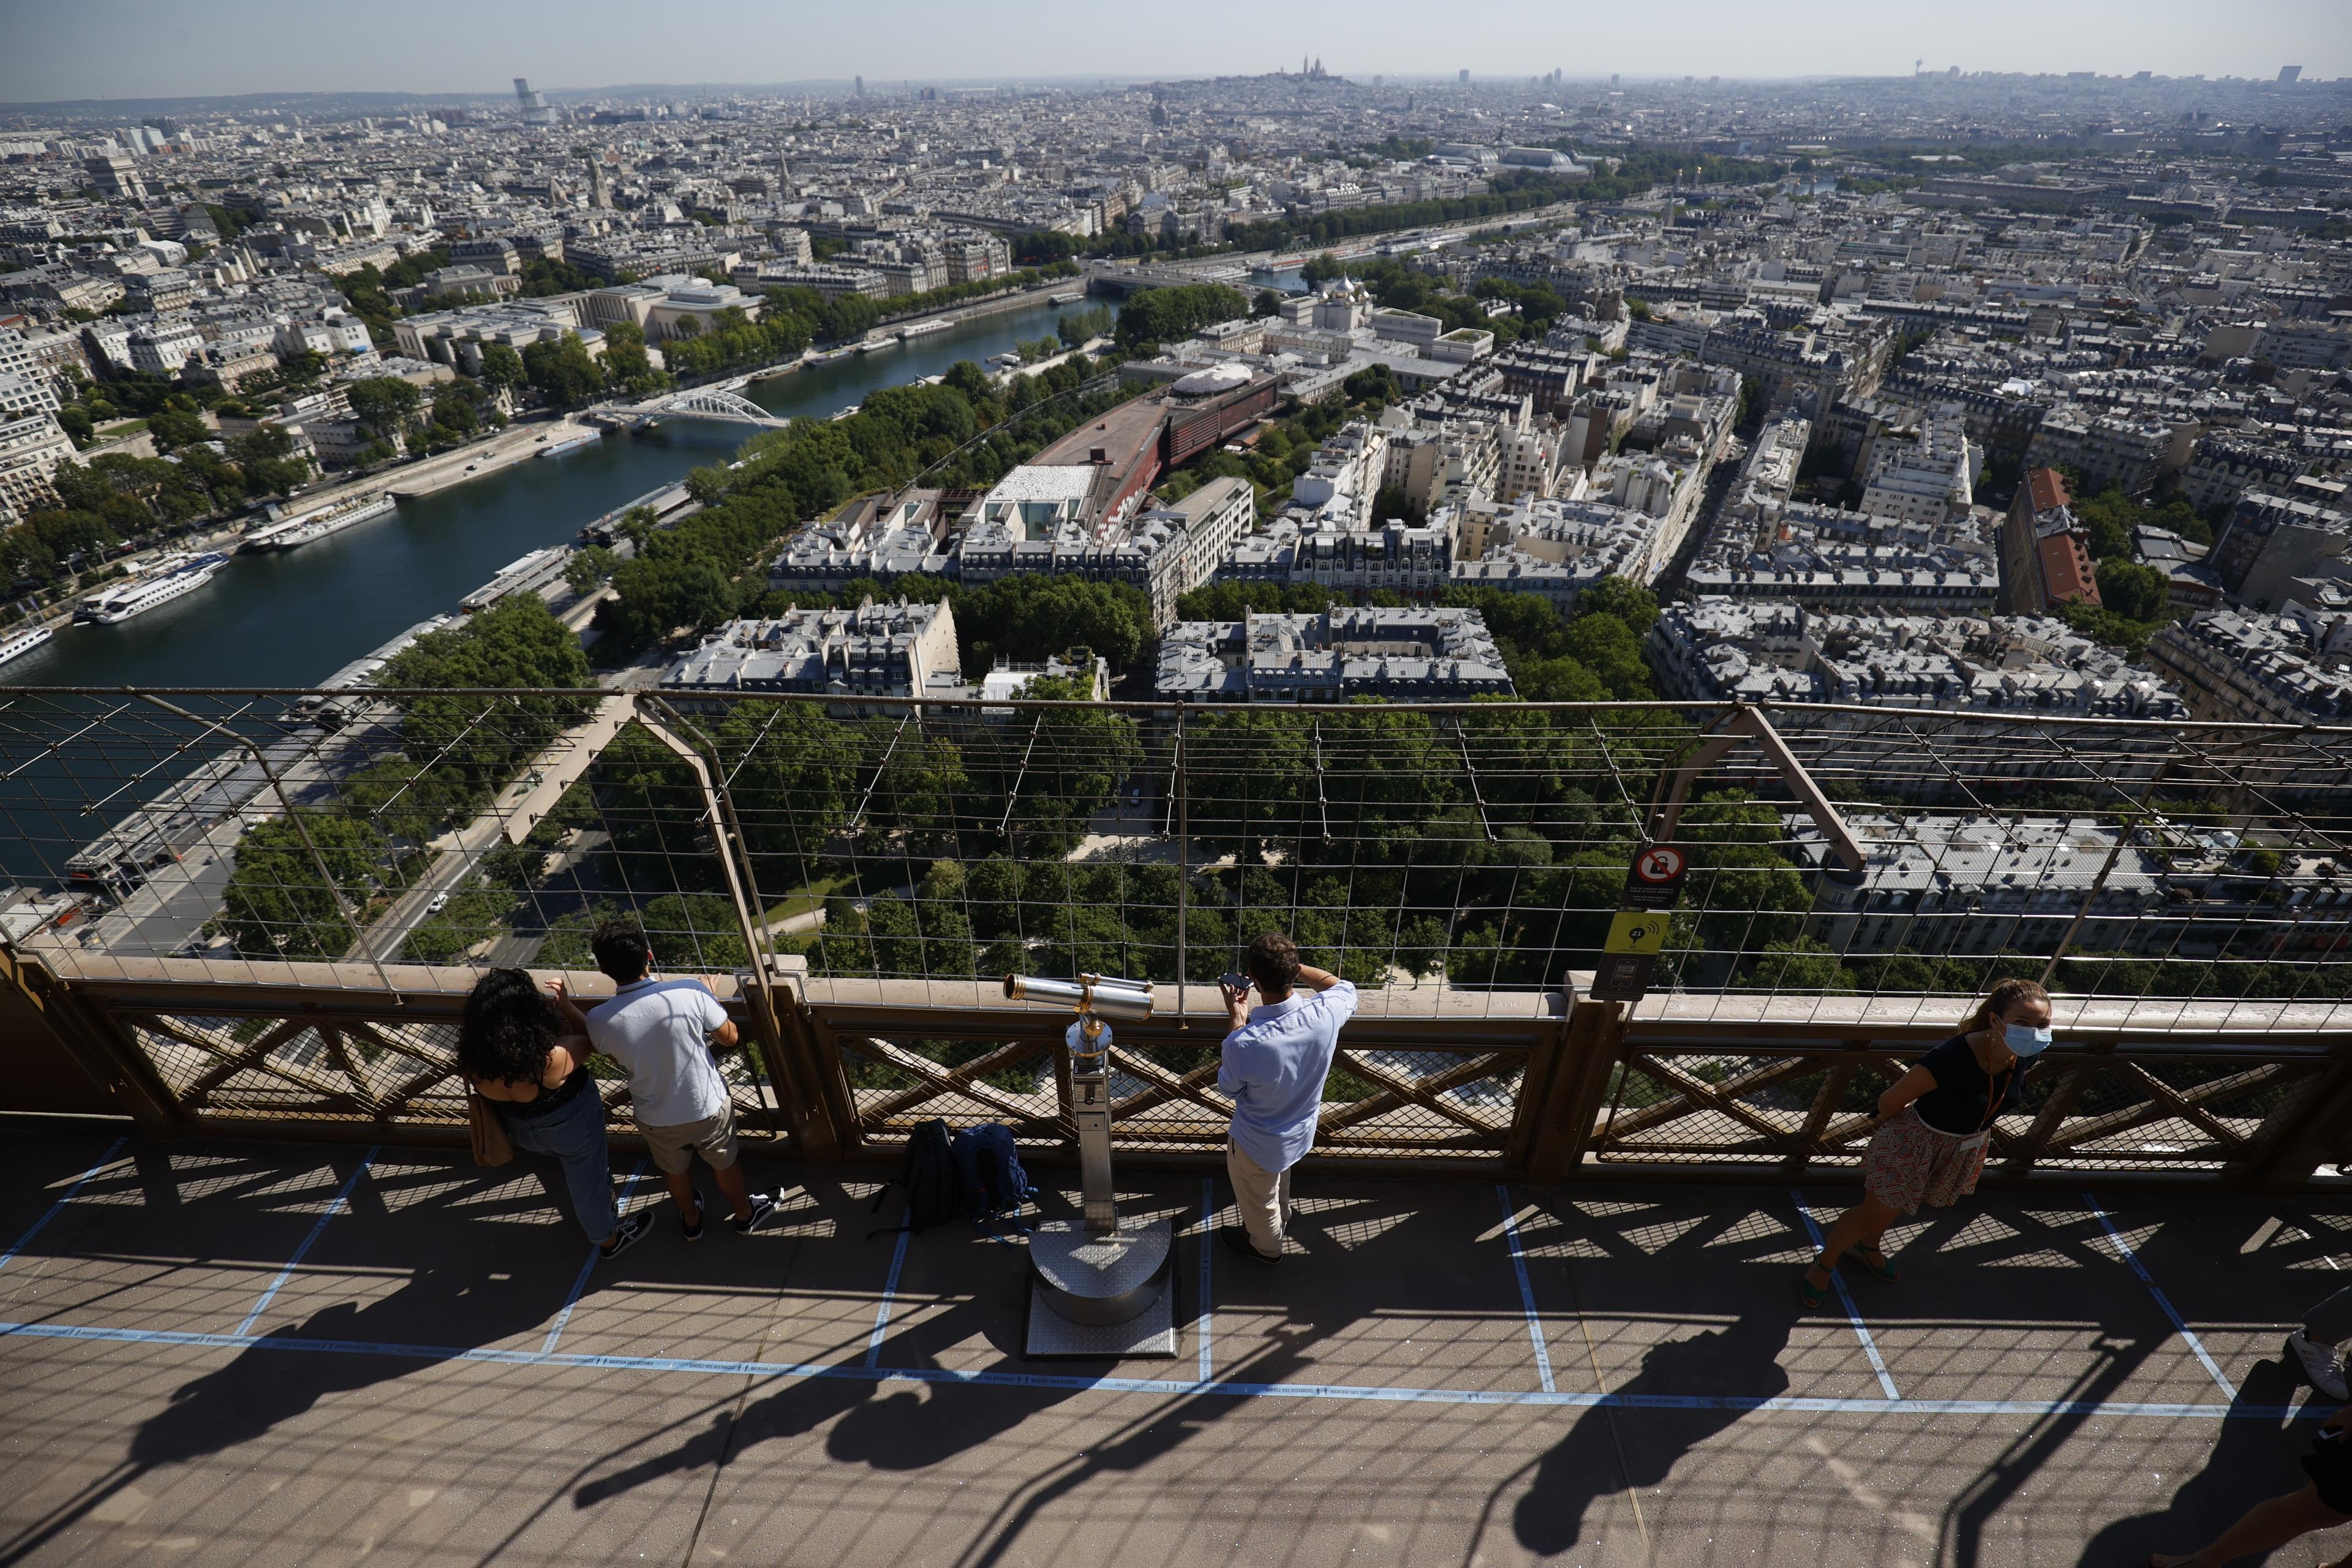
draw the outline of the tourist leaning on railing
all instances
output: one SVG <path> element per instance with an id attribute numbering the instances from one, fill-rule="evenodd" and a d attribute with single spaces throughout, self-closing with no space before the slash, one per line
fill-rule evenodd
<path id="1" fill-rule="evenodd" d="M 622 1218 L 614 1195 L 606 1142 L 604 1104 L 587 1064 L 589 1043 L 584 1021 L 555 982 L 552 1000 L 520 969 L 493 969 L 469 993 L 461 1016 L 457 1056 L 470 1089 L 488 1102 L 514 1146 L 560 1161 L 577 1219 L 604 1258 L 615 1257 L 644 1236 L 651 1221 L 646 1213 Z"/>
<path id="2" fill-rule="evenodd" d="M 1839 1217 L 1800 1281 L 1799 1293 L 1807 1309 L 1820 1308 L 1840 1258 L 1850 1249 L 1872 1276 L 1891 1283 L 1899 1277 L 1878 1246 L 1884 1233 L 1898 1215 L 1913 1214 L 1921 1206 L 1946 1206 L 1973 1192 L 1985 1161 L 1991 1126 L 2000 1115 L 2019 1106 L 2032 1062 L 2051 1042 L 2052 1005 L 2045 990 L 2034 982 L 2011 979 L 1996 984 L 1964 1031 L 1936 1047 L 1878 1099 L 1877 1125 L 1864 1161 L 1864 1199 Z"/>
<path id="3" fill-rule="evenodd" d="M 1300 963 L 1291 938 L 1271 931 L 1255 938 L 1246 950 L 1246 976 L 1229 979 L 1220 986 L 1229 1015 L 1229 1032 L 1223 1043 L 1217 1085 L 1234 1103 L 1226 1158 L 1242 1227 L 1223 1232 L 1227 1244 L 1246 1256 L 1267 1261 L 1279 1260 L 1291 1214 L 1290 1170 L 1311 1149 L 1318 1120 L 1323 1088 L 1333 1061 L 1339 1031 L 1354 1011 L 1358 998 L 1352 983 Z M 1253 987 L 1263 1000 L 1253 1008 L 1247 999 Z"/>
<path id="4" fill-rule="evenodd" d="M 731 1095 L 711 1053 L 738 1044 L 737 1028 L 704 981 L 689 978 L 663 981 L 653 978 L 654 956 L 641 930 L 631 921 L 603 921 L 591 937 L 597 966 L 617 985 L 615 996 L 593 1008 L 582 1023 L 597 1050 L 629 1070 L 635 1121 L 677 1207 L 683 1237 L 691 1242 L 703 1235 L 704 1204 L 691 1173 L 694 1155 L 700 1153 L 731 1210 L 730 1228 L 746 1236 L 757 1230 L 777 1209 L 773 1196 L 749 1192 L 742 1171 Z"/>

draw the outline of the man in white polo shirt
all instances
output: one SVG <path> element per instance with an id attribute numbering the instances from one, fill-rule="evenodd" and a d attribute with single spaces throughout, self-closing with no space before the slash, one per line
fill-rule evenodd
<path id="1" fill-rule="evenodd" d="M 635 1117 L 678 1209 L 684 1236 L 698 1241 L 703 1230 L 703 1204 L 690 1171 L 695 1152 L 702 1153 L 731 1210 L 730 1225 L 738 1233 L 751 1234 L 775 1211 L 772 1197 L 749 1193 L 740 1165 L 731 1097 L 713 1058 L 712 1048 L 736 1045 L 737 1029 L 711 992 L 699 980 L 656 981 L 651 977 L 652 953 L 639 928 L 625 920 L 601 923 L 591 941 L 599 969 L 616 983 L 616 995 L 587 1013 L 588 1032 L 593 1048 L 628 1068 Z"/>
<path id="2" fill-rule="evenodd" d="M 1338 1033 L 1358 1005 L 1354 984 L 1324 971 L 1301 964 L 1292 939 L 1270 931 L 1252 940 L 1245 957 L 1245 973 L 1263 1001 L 1255 1008 L 1248 1005 L 1249 986 L 1224 989 L 1231 1028 L 1222 1046 L 1218 1087 L 1235 1102 L 1228 1145 L 1228 1170 L 1244 1230 L 1223 1232 L 1229 1247 L 1266 1262 L 1279 1259 L 1290 1214 L 1290 1169 L 1312 1148 L 1323 1088 L 1334 1058 Z"/>

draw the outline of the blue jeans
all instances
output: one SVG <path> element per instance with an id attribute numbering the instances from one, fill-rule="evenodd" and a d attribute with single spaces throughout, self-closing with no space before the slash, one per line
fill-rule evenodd
<path id="1" fill-rule="evenodd" d="M 601 1244 L 614 1233 L 620 1217 L 613 1189 L 605 1134 L 604 1108 L 593 1083 L 569 1102 L 545 1116 L 501 1119 L 516 1148 L 560 1160 L 577 1218 L 592 1241 Z"/>

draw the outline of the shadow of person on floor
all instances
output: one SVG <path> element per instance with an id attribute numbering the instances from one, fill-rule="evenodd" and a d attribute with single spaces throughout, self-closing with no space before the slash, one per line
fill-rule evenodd
<path id="1" fill-rule="evenodd" d="M 175 1389 L 164 1408 L 138 1426 L 125 1458 L 106 1475 L 0 1546 L 0 1563 L 16 1562 L 81 1521 L 142 1478 L 162 1468 L 202 1458 L 260 1439 L 332 1397 L 389 1381 L 543 1325 L 562 1305 L 572 1279 L 537 1269 L 496 1279 L 490 1267 L 496 1256 L 486 1252 L 479 1262 L 426 1264 L 389 1295 L 366 1304 L 344 1301 L 321 1309 L 297 1325 L 272 1329 L 264 1325 L 255 1342 L 226 1364 Z"/>
<path id="2" fill-rule="evenodd" d="M 1794 1307 L 1755 1309 L 1723 1328 L 1657 1345 L 1644 1355 L 1640 1373 L 1612 1394 L 1611 1403 L 1645 1406 L 1636 1442 L 1622 1445 L 1616 1428 L 1617 1412 L 1605 1404 L 1585 1408 L 1566 1437 L 1541 1457 L 1533 1478 L 1513 1510 L 1516 1540 L 1529 1551 L 1543 1553 L 1564 1552 L 1580 1541 L 1586 1511 L 1601 1496 L 1659 1485 L 1686 1452 L 1739 1421 L 1756 1404 L 1786 1394 L 1790 1379 L 1778 1361 L 1797 1319 Z M 1699 1401 L 1729 1401 L 1713 1407 Z"/>
<path id="3" fill-rule="evenodd" d="M 739 1415 L 725 1408 L 712 1414 L 709 1426 L 671 1449 L 579 1485 L 573 1491 L 574 1506 L 586 1509 L 668 1475 L 733 1463 L 764 1442 L 803 1436 L 837 1419 L 825 1445 L 829 1458 L 889 1470 L 919 1469 L 990 1441 L 1082 1390 L 1076 1387 L 928 1383 L 919 1390 L 901 1386 L 883 1394 L 880 1373 L 859 1364 L 854 1345 L 845 1345 L 825 1373 L 793 1379 L 747 1404 Z M 983 1306 L 975 1300 L 928 1317 L 919 1324 L 922 1342 L 950 1344 L 983 1335 L 1004 1357 L 1003 1370 L 1018 1369 L 1017 1352 L 988 1333 Z M 895 1330 L 884 1342 L 878 1365 L 933 1371 L 937 1363 L 919 1349 L 913 1326 Z M 1085 1363 L 1053 1371 L 1086 1376 Z"/>
<path id="4" fill-rule="evenodd" d="M 2249 1372 L 2231 1405 L 2230 1416 L 2214 1424 L 2213 1446 L 2201 1468 L 2185 1478 L 2163 1510 L 2114 1521 L 2094 1536 L 2078 1560 L 2079 1568 L 2138 1567 L 2154 1552 L 2187 1553 L 2210 1542 L 2256 1502 L 2299 1489 L 2308 1479 L 2297 1460 L 2307 1452 L 2317 1426 L 2335 1407 L 2322 1396 L 2305 1405 L 2291 1425 L 2263 1412 L 2286 1406 L 2302 1383 L 2298 1373 L 2280 1360 L 2259 1363 Z"/>
<path id="5" fill-rule="evenodd" d="M 1029 1528 L 1089 1483 L 1105 1475 L 1132 1475 L 1162 1459 L 1252 1400 L 1221 1391 L 1214 1384 L 1174 1395 L 1094 1443 L 1078 1456 L 1033 1474 L 1017 1484 L 955 1559 L 955 1568 L 997 1568 L 1015 1552 Z M 1275 1340 L 1223 1372 L 1216 1382 L 1237 1384 L 1279 1384 L 1306 1366 L 1316 1334 L 1310 1330 L 1284 1328 L 1274 1331 Z M 1020 1561 L 1034 1560 L 1025 1552 Z"/>

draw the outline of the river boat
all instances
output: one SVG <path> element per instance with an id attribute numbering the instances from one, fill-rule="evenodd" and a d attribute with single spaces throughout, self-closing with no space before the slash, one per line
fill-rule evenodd
<path id="1" fill-rule="evenodd" d="M 48 642 L 55 634 L 50 626 L 43 625 L 0 633 L 0 664 L 5 664 Z"/>
<path id="2" fill-rule="evenodd" d="M 388 494 L 371 497 L 360 497 L 275 523 L 247 533 L 241 548 L 247 552 L 293 549 L 339 532 L 358 523 L 395 511 L 398 503 Z"/>
<path id="3" fill-rule="evenodd" d="M 596 444 L 602 440 L 602 432 L 592 429 L 578 436 L 547 446 L 537 454 L 543 458 L 552 458 Z"/>
<path id="4" fill-rule="evenodd" d="M 158 562 L 151 574 L 116 584 L 82 601 L 73 616 L 77 624 L 115 625 L 150 611 L 205 585 L 230 557 L 225 552 L 208 552 L 197 554 L 168 556 Z"/>

